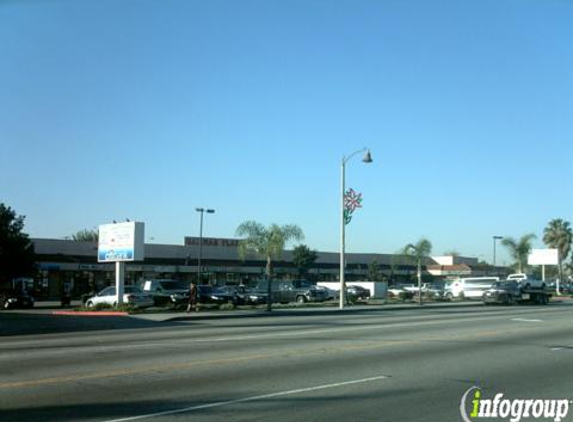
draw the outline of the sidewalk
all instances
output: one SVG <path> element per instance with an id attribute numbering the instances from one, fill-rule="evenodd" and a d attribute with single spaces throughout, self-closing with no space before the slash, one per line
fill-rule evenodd
<path id="1" fill-rule="evenodd" d="M 348 306 L 341 310 L 338 306 L 326 307 L 275 308 L 270 312 L 262 309 L 250 310 L 232 310 L 230 311 L 208 310 L 197 312 L 187 313 L 183 311 L 133 314 L 129 317 L 145 320 L 159 322 L 210 319 L 239 318 L 250 318 L 286 315 L 291 316 L 307 316 L 321 314 L 327 314 L 346 313 L 353 314 L 384 311 L 391 311 L 419 309 L 436 309 L 470 307 L 482 307 L 485 305 L 481 302 L 436 302 L 432 303 L 425 303 L 421 306 L 415 303 L 370 305 L 364 304 Z"/>
<path id="2" fill-rule="evenodd" d="M 284 316 L 310 316 L 319 314 L 332 315 L 338 313 L 356 314 L 374 312 L 391 312 L 403 310 L 427 310 L 461 308 L 479 308 L 486 306 L 480 301 L 468 301 L 464 302 L 427 302 L 421 306 L 416 303 L 375 304 L 358 304 L 345 307 L 342 311 L 338 306 L 312 307 L 305 306 L 289 308 L 273 307 L 272 313 L 262 309 L 234 310 L 205 310 L 198 312 L 187 313 L 182 310 L 176 311 L 156 310 L 150 309 L 141 313 L 122 315 L 126 317 L 151 322 L 185 321 L 233 318 L 251 318 L 286 315 Z M 34 308 L 16 311 L 20 312 L 42 314 L 50 314 L 61 311 L 72 311 L 81 305 L 80 301 L 73 301 L 71 307 L 61 308 L 59 302 L 37 302 Z M 557 297 L 549 304 L 573 304 L 573 297 Z M 83 314 L 87 317 L 92 316 L 107 316 L 102 312 L 91 315 Z M 81 316 L 79 312 L 74 315 Z"/>

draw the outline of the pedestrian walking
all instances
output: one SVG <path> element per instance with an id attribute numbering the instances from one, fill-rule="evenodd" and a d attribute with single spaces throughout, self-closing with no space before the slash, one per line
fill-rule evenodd
<path id="1" fill-rule="evenodd" d="M 194 281 L 190 283 L 189 295 L 189 299 L 187 309 L 188 314 L 193 309 L 197 312 L 198 312 L 197 301 L 197 287 Z"/>

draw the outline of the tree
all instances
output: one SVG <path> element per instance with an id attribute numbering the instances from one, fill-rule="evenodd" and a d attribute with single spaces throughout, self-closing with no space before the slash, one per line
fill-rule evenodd
<path id="1" fill-rule="evenodd" d="M 532 233 L 523 236 L 518 240 L 511 237 L 504 237 L 501 242 L 501 243 L 508 251 L 511 257 L 515 260 L 515 264 L 516 268 L 519 273 L 523 273 L 525 268 L 527 267 L 527 259 L 530 252 L 532 248 L 532 240 L 536 238 L 536 235 Z"/>
<path id="2" fill-rule="evenodd" d="M 368 271 L 367 278 L 370 281 L 379 281 L 382 277 L 381 271 L 380 270 L 380 266 L 377 260 L 375 259 L 371 261 L 368 267 Z"/>
<path id="3" fill-rule="evenodd" d="M 563 274 L 563 261 L 565 261 L 569 253 L 573 239 L 573 234 L 569 222 L 561 219 L 552 219 L 544 229 L 543 242 L 550 248 L 558 249 L 558 259 L 559 277 L 560 281 L 564 281 Z"/>
<path id="4" fill-rule="evenodd" d="M 293 258 L 293 263 L 298 269 L 299 276 L 306 275 L 308 271 L 313 264 L 317 258 L 317 250 L 312 250 L 307 246 L 302 244 L 295 247 L 292 252 Z"/>
<path id="5" fill-rule="evenodd" d="M 403 263 L 402 254 L 403 256 L 403 250 L 400 250 L 391 255 L 390 260 L 390 281 L 392 285 L 395 281 L 395 274 L 398 273 L 400 267 Z"/>
<path id="6" fill-rule="evenodd" d="M 450 250 L 448 250 L 443 253 L 444 256 L 450 256 L 457 257 L 461 256 L 460 252 L 454 249 Z"/>
<path id="7" fill-rule="evenodd" d="M 239 242 L 239 256 L 244 260 L 249 252 L 253 253 L 258 256 L 266 260 L 266 268 L 265 272 L 267 283 L 267 310 L 272 311 L 272 261 L 280 258 L 286 244 L 293 240 L 299 241 L 304 239 L 303 231 L 297 225 L 286 225 L 280 226 L 276 224 L 272 224 L 267 227 L 260 223 L 253 221 L 246 221 L 239 226 L 236 231 L 237 236 L 246 238 Z"/>
<path id="8" fill-rule="evenodd" d="M 86 229 L 79 231 L 72 235 L 71 238 L 73 241 L 90 242 L 98 242 L 99 236 L 99 232 L 95 229 L 92 230 Z"/>
<path id="9" fill-rule="evenodd" d="M 416 244 L 410 244 L 406 245 L 403 251 L 404 254 L 411 257 L 415 259 L 417 264 L 417 271 L 418 287 L 419 303 L 421 306 L 422 302 L 422 293 L 421 289 L 422 279 L 422 273 L 421 264 L 423 258 L 430 255 L 432 249 L 432 245 L 430 241 L 422 237 Z"/>
<path id="10" fill-rule="evenodd" d="M 13 278 L 33 276 L 36 271 L 34 247 L 27 234 L 23 233 L 25 216 L 17 216 L 14 210 L 0 202 L 0 285 L 10 282 Z"/>

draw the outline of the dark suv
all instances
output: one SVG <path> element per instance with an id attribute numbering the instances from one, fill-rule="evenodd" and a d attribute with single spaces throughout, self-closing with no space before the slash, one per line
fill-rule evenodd
<path id="1" fill-rule="evenodd" d="M 0 290 L 0 309 L 30 308 L 34 307 L 34 298 L 25 291 L 21 290 L 9 289 Z"/>
<path id="2" fill-rule="evenodd" d="M 185 303 L 189 300 L 189 284 L 181 281 L 168 279 L 154 279 L 152 280 L 147 280 L 140 284 L 141 289 L 146 293 L 152 295 L 155 305 L 158 306 L 169 304 L 174 305 Z"/>
<path id="3" fill-rule="evenodd" d="M 274 280 L 272 283 L 272 294 L 273 302 L 287 303 L 292 302 L 302 303 L 309 302 L 322 302 L 328 299 L 328 295 L 326 291 L 318 288 L 311 283 L 305 280 Z M 266 280 L 258 283 L 255 291 L 263 293 L 266 293 L 268 285 Z"/>

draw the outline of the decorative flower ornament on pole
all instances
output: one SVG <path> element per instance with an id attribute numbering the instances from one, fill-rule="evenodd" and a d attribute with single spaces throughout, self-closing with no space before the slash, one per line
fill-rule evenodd
<path id="1" fill-rule="evenodd" d="M 352 215 L 357 208 L 362 208 L 362 194 L 356 192 L 351 188 L 345 192 L 344 199 L 344 219 L 346 225 L 350 223 L 352 219 Z"/>

